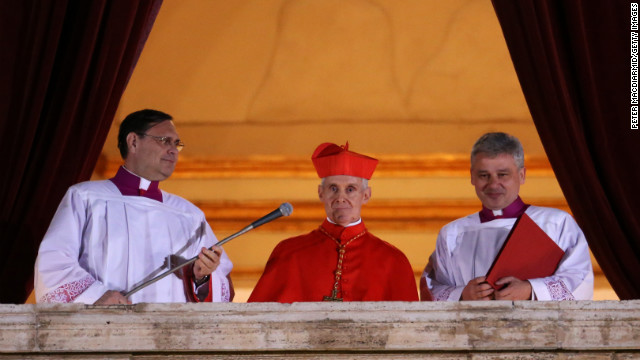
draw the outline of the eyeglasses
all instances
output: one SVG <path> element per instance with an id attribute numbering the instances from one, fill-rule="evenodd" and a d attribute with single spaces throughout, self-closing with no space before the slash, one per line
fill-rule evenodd
<path id="1" fill-rule="evenodd" d="M 144 133 L 136 133 L 140 136 L 147 136 L 152 138 L 158 142 L 160 144 L 166 147 L 170 147 L 175 146 L 175 147 L 178 151 L 179 152 L 183 149 L 185 145 L 182 141 L 178 140 L 173 140 L 173 138 L 166 136 L 156 136 Z"/>

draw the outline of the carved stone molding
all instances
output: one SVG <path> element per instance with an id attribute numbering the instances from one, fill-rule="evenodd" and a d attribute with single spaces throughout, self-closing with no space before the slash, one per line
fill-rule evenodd
<path id="1" fill-rule="evenodd" d="M 268 359 L 284 357 L 303 359 L 333 358 L 344 359 L 550 359 L 628 359 L 640 357 L 640 301 L 566 302 L 492 301 L 488 302 L 394 302 L 262 304 L 147 304 L 111 306 L 87 306 L 79 304 L 0 305 L 0 358 L 25 358 L 46 359 L 71 357 L 75 358 L 184 359 Z"/>
<path id="2" fill-rule="evenodd" d="M 309 158 L 289 157 L 258 157 L 236 158 L 198 157 L 181 156 L 172 178 L 184 179 L 203 178 L 288 178 L 292 177 L 313 178 L 317 176 Z M 390 156 L 379 156 L 380 163 L 376 171 L 376 177 L 400 177 L 398 178 L 433 176 L 469 176 L 469 160 L 468 155 L 454 154 L 436 154 L 417 156 L 402 155 Z M 115 174 L 122 161 L 119 157 L 109 157 L 103 154 L 99 159 L 94 171 L 95 175 L 101 178 L 109 178 Z M 546 157 L 527 157 L 525 161 L 528 174 L 540 176 L 555 176 Z"/>
<path id="3" fill-rule="evenodd" d="M 427 230 L 436 231 L 449 222 L 478 211 L 480 206 L 478 200 L 376 200 L 368 203 L 362 210 L 363 217 L 366 221 L 367 225 L 378 230 L 408 230 L 423 231 Z M 246 201 L 224 202 L 194 202 L 203 211 L 214 229 L 239 229 L 277 208 L 278 204 L 271 201 Z M 292 201 L 294 211 L 291 216 L 277 221 L 269 225 L 273 231 L 307 230 L 317 227 L 320 220 L 326 216 L 322 205 L 317 201 Z M 534 201 L 536 205 L 558 208 L 570 212 L 569 207 L 563 199 L 542 199 Z"/>

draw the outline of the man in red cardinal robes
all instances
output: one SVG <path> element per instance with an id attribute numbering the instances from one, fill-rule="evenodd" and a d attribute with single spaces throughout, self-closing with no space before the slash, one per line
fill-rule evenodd
<path id="1" fill-rule="evenodd" d="M 327 217 L 319 228 L 307 234 L 287 239 L 279 243 L 272 252 L 262 275 L 247 302 L 281 302 L 286 303 L 310 301 L 417 301 L 418 297 L 414 274 L 407 258 L 400 250 L 370 233 L 361 218 L 361 207 L 371 198 L 371 188 L 367 185 L 379 160 L 350 151 L 348 145 L 342 146 L 323 142 L 314 152 L 312 160 L 321 182 L 318 188 L 319 198 L 324 205 Z"/>

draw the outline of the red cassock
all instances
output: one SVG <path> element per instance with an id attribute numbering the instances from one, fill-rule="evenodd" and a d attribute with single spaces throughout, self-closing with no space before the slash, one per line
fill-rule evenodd
<path id="1" fill-rule="evenodd" d="M 329 223 L 326 219 L 321 227 L 308 234 L 287 239 L 279 243 L 272 252 L 261 277 L 247 302 L 281 302 L 285 303 L 311 301 L 323 301 L 323 297 L 332 295 L 335 283 L 339 257 L 339 246 L 335 239 L 345 246 L 341 266 L 341 276 L 337 288 L 337 296 L 345 301 L 418 301 L 418 295 L 413 271 L 407 258 L 399 249 L 369 233 L 363 223 L 347 228 Z"/>

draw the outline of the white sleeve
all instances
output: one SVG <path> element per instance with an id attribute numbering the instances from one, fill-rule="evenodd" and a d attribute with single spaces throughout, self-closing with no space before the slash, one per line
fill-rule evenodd
<path id="1" fill-rule="evenodd" d="M 223 251 L 220 264 L 217 269 L 213 272 L 211 277 L 212 285 L 212 289 L 214 289 L 212 300 L 214 302 L 230 302 L 230 286 L 229 281 L 227 277 L 232 269 L 232 264 L 226 253 L 223 249 Z"/>
<path id="2" fill-rule="evenodd" d="M 447 269 L 452 267 L 448 247 L 446 240 L 446 231 L 443 227 L 439 234 L 436 243 L 436 248 L 429 258 L 429 261 L 423 273 L 422 277 L 426 279 L 426 283 L 432 296 L 434 301 L 459 301 L 464 287 L 465 286 L 456 286 L 455 281 L 449 273 Z"/>
<path id="3" fill-rule="evenodd" d="M 223 250 L 219 265 L 213 273 L 212 271 L 211 278 L 212 302 L 230 302 L 231 291 L 229 281 L 227 277 L 230 273 L 233 267 L 232 263 L 225 251 Z M 203 220 L 206 234 L 204 244 L 201 246 L 210 247 L 216 243 L 217 238 L 203 216 Z M 196 255 L 201 250 L 198 247 Z"/>
<path id="4" fill-rule="evenodd" d="M 79 193 L 72 187 L 67 191 L 58 208 L 40 246 L 34 269 L 36 298 L 36 302 L 74 302 L 93 303 L 107 291 L 104 285 L 95 279 L 84 269 L 79 264 L 83 232 L 87 214 L 86 205 Z"/>
<path id="5" fill-rule="evenodd" d="M 546 229 L 547 233 L 565 252 L 554 274 L 546 278 L 528 279 L 532 286 L 532 290 L 537 300 L 593 300 L 593 293 L 594 279 L 589 248 L 583 233 L 577 224 L 570 215 L 562 212 L 566 215 L 561 217 L 561 221 Z"/>

